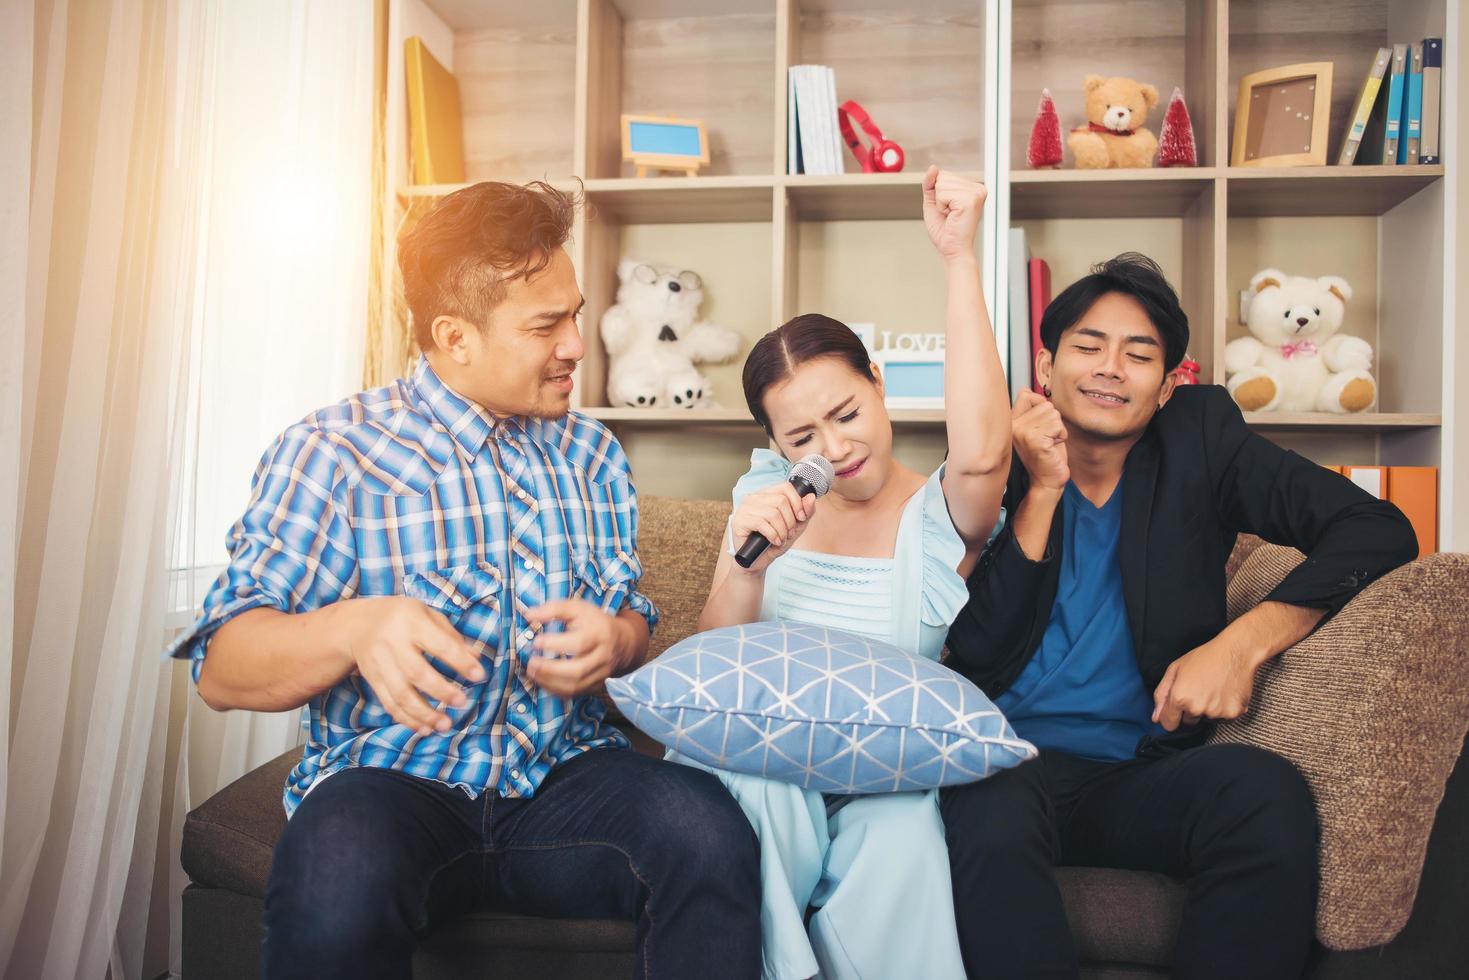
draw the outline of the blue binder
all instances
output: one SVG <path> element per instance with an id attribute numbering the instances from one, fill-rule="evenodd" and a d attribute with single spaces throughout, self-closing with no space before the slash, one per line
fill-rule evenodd
<path id="1" fill-rule="evenodd" d="M 1399 142 L 1398 164 L 1418 164 L 1421 133 L 1423 82 L 1423 50 L 1421 44 L 1412 46 L 1406 78 L 1403 137 Z"/>
<path id="2" fill-rule="evenodd" d="M 1382 163 L 1386 165 L 1397 164 L 1399 148 L 1404 142 L 1400 139 L 1403 129 L 1403 116 L 1406 87 L 1406 66 L 1408 50 L 1408 45 L 1393 45 L 1394 54 L 1386 107 L 1386 117 L 1383 144 Z"/>

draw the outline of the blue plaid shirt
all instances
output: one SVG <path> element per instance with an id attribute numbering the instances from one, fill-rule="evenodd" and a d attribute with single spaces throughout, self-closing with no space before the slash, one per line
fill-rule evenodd
<path id="1" fill-rule="evenodd" d="M 605 722 L 603 704 L 595 697 L 560 698 L 540 690 L 525 677 L 535 634 L 526 611 L 554 598 L 581 597 L 613 613 L 627 605 L 656 624 L 657 610 L 636 588 L 641 572 L 636 546 L 636 497 L 619 442 L 599 422 L 573 413 L 559 420 L 496 418 L 448 388 L 422 358 L 412 378 L 344 400 L 289 427 L 267 451 L 255 473 L 250 504 L 227 538 L 231 561 L 205 599 L 201 617 L 168 651 L 189 660 L 197 683 L 210 636 L 225 622 L 248 609 L 265 606 L 296 614 L 357 596 L 409 595 L 444 613 L 477 648 L 488 679 L 468 686 L 466 707 L 442 706 L 454 725 L 447 733 L 424 736 L 392 719 L 364 678 L 355 673 L 309 702 L 309 741 L 287 781 L 283 802 L 289 815 L 317 781 L 348 766 L 383 766 L 458 787 L 473 797 L 489 789 L 509 797 L 530 797 L 554 765 L 597 747 L 628 746 L 624 736 Z"/>

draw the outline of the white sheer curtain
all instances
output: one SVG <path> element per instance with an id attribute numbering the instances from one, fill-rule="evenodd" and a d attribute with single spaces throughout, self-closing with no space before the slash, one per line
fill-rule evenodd
<path id="1" fill-rule="evenodd" d="M 3 609 L 0 670 L 7 672 L 4 814 L 0 835 L 0 972 L 18 977 L 121 976 L 139 972 L 146 912 L 163 788 L 168 676 L 156 653 L 164 629 L 169 411 L 179 392 L 181 352 L 186 333 L 198 160 L 184 136 L 199 120 L 191 63 L 176 55 L 197 48 L 194 23 L 170 0 L 131 0 L 76 9 L 58 0 L 4 5 L 6 47 L 4 168 L 6 201 L 5 290 L 5 423 L 0 445 Z"/>
<path id="2" fill-rule="evenodd" d="M 249 4 L 221 3 L 216 12 L 221 42 L 206 115 L 213 121 L 205 145 L 211 162 L 205 200 L 208 215 L 199 258 L 199 330 L 188 403 L 189 430 L 179 474 L 179 526 L 174 545 L 175 610 L 190 619 L 224 558 L 224 535 L 247 502 L 251 476 L 262 452 L 279 432 L 305 414 L 358 390 L 366 331 L 370 255 L 373 64 L 373 6 L 356 0 L 303 4 L 290 0 L 255 0 Z M 299 741 L 298 714 L 213 713 L 191 697 L 186 764 L 181 770 L 180 812 Z"/>
<path id="3" fill-rule="evenodd" d="M 369 268 L 373 4 L 342 0 L 304 5 L 287 0 L 117 0 L 104 4 L 57 0 L 4 0 L 0 10 L 0 415 L 0 975 L 18 977 L 150 977 L 163 966 L 144 954 L 150 914 L 177 908 L 177 829 L 190 805 L 295 742 L 295 716 L 214 716 L 178 680 L 183 667 L 159 659 L 182 608 L 196 603 L 199 577 L 169 570 L 205 567 L 221 559 L 223 535 L 244 501 L 255 460 L 275 432 L 311 408 L 351 392 L 361 369 Z"/>

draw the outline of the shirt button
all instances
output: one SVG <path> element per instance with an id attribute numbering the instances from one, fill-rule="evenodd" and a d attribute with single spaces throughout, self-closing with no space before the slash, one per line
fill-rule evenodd
<path id="1" fill-rule="evenodd" d="M 520 769 L 512 769 L 510 773 L 511 777 L 516 780 L 521 779 L 522 775 Z"/>
<path id="2" fill-rule="evenodd" d="M 527 558 L 523 560 L 523 569 L 530 570 L 534 567 L 534 563 L 531 559 Z"/>
<path id="3" fill-rule="evenodd" d="M 519 703 L 516 707 L 517 712 L 522 714 L 526 713 L 527 709 L 526 705 L 523 703 Z"/>
<path id="4" fill-rule="evenodd" d="M 529 502 L 529 496 L 523 491 L 518 490 L 514 493 L 516 497 L 523 502 Z"/>
<path id="5" fill-rule="evenodd" d="M 521 634 L 521 641 L 524 643 L 529 643 L 534 636 L 534 632 L 530 629 L 526 629 Z"/>

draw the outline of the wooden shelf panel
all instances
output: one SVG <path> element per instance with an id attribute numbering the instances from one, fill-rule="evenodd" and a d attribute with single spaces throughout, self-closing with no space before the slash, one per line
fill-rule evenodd
<path id="1" fill-rule="evenodd" d="M 793 175 L 778 178 L 786 189 L 797 219 L 807 221 L 920 219 L 922 205 L 921 186 L 924 172 L 908 172 L 890 174 L 851 174 L 832 176 Z"/>
<path id="2" fill-rule="evenodd" d="M 1267 168 L 1222 168 L 1227 181 L 1228 213 L 1232 216 L 1381 216 L 1445 175 L 1442 165 L 1416 166 L 1378 166 Z"/>
<path id="3" fill-rule="evenodd" d="M 462 183 L 440 184 L 412 184 L 399 187 L 396 192 L 400 202 L 407 202 L 418 199 L 434 199 L 441 198 L 471 185 L 478 181 L 467 181 Z M 583 188 L 582 182 L 572 177 L 557 177 L 546 180 L 552 186 L 569 193 L 580 193 Z M 524 183 L 524 181 L 510 181 L 514 183 Z M 487 180 L 496 178 L 484 178 Z"/>
<path id="4" fill-rule="evenodd" d="M 1351 415 L 1339 415 L 1328 413 L 1288 413 L 1257 412 L 1245 414 L 1246 423 L 1257 429 L 1332 431 L 1393 431 L 1440 427 L 1441 415 L 1425 413 L 1366 413 Z M 576 409 L 580 413 L 606 422 L 633 423 L 652 425 L 754 425 L 752 417 L 743 409 L 684 410 L 674 409 L 638 409 L 622 407 L 593 406 Z M 895 425 L 941 425 L 944 421 L 943 410 L 891 409 L 888 414 Z"/>
<path id="5" fill-rule="evenodd" d="M 1063 218 L 1182 217 L 1214 183 L 1217 172 L 1213 167 L 1119 170 L 1017 170 L 1011 172 L 1011 219 L 1016 220 Z"/>
<path id="6" fill-rule="evenodd" d="M 728 425 L 753 424 L 753 419 L 745 409 L 643 409 L 615 406 L 587 406 L 574 409 L 579 413 L 606 422 L 631 422 L 662 425 L 677 424 L 681 425 L 722 424 Z"/>
<path id="7" fill-rule="evenodd" d="M 1426 413 L 1366 413 L 1347 415 L 1328 413 L 1295 413 L 1253 412 L 1245 414 L 1246 422 L 1253 427 L 1269 429 L 1384 431 L 1439 427 L 1442 423 L 1442 415 Z"/>
<path id="8" fill-rule="evenodd" d="M 775 177 L 718 176 L 692 177 L 662 177 L 588 180 L 585 185 L 587 201 L 594 215 L 622 224 L 667 224 L 690 223 L 765 222 L 772 221 Z"/>
<path id="9" fill-rule="evenodd" d="M 606 422 L 625 423 L 629 422 L 651 425 L 755 425 L 752 416 L 744 408 L 701 409 L 638 409 L 626 407 L 588 406 L 575 409 L 579 413 Z M 888 414 L 894 424 L 942 424 L 944 419 L 943 410 L 891 409 Z"/>

